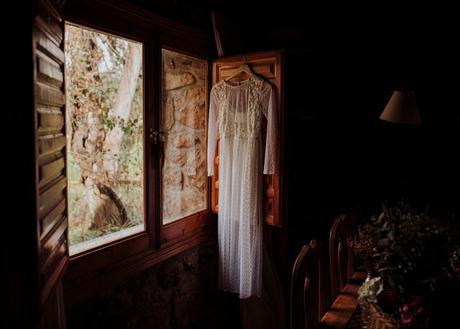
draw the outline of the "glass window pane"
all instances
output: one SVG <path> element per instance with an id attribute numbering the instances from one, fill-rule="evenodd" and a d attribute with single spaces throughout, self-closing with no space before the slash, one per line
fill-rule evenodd
<path id="1" fill-rule="evenodd" d="M 164 142 L 165 158 L 162 175 L 163 224 L 167 224 L 207 208 L 206 142 L 207 90 L 207 82 L 208 70 L 207 61 L 167 50 L 162 50 L 163 81 L 163 93 L 162 130 L 164 134 Z"/>
<path id="2" fill-rule="evenodd" d="M 69 234 L 70 253 L 75 254 L 145 230 L 144 225 L 144 171 L 143 118 L 143 57 L 142 44 L 74 25 L 66 24 L 65 51 L 66 57 L 65 66 L 66 80 L 67 142 Z"/>

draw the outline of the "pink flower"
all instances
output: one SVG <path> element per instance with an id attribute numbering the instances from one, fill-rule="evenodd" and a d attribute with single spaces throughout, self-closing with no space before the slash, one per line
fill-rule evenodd
<path id="1" fill-rule="evenodd" d="M 447 274 L 448 279 L 451 280 L 460 280 L 460 267 L 456 267 L 452 269 L 454 270 L 449 272 Z"/>
<path id="2" fill-rule="evenodd" d="M 401 312 L 401 319 L 404 324 L 412 324 L 414 322 L 415 318 L 412 314 L 408 314 L 404 313 Z"/>
<path id="3" fill-rule="evenodd" d="M 421 303 L 421 299 L 419 296 L 415 296 L 408 302 L 403 304 L 403 305 L 400 312 L 402 322 L 405 324 L 411 324 L 415 322 L 416 318 L 422 314 L 424 309 L 422 304 Z"/>

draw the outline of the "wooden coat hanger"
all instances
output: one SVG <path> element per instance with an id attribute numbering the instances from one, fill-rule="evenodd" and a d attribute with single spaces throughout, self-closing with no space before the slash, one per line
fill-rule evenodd
<path id="1" fill-rule="evenodd" d="M 225 81 L 228 81 L 234 78 L 242 73 L 246 73 L 250 76 L 253 76 L 254 74 L 254 73 L 248 64 L 244 63 L 245 64 L 240 65 L 237 70 L 234 74 L 226 78 Z"/>

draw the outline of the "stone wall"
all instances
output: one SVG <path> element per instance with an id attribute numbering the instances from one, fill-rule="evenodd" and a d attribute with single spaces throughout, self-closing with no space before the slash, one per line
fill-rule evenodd
<path id="1" fill-rule="evenodd" d="M 132 328 L 179 329 L 200 328 L 207 329 L 223 327 L 218 323 L 229 314 L 227 309 L 223 310 L 222 295 L 217 289 L 217 248 L 216 243 L 207 242 L 184 252 L 137 275 L 124 284 L 116 288 L 101 292 L 99 296 L 68 311 L 67 317 L 68 323 L 68 329 L 87 329 L 98 328 L 122 329 Z M 230 323 L 228 318 L 225 322 Z"/>
<path id="2" fill-rule="evenodd" d="M 165 133 L 165 160 L 163 168 L 163 223 L 165 224 L 192 214 L 198 211 L 206 209 L 207 182 L 206 165 L 206 124 L 207 102 L 207 61 L 187 56 L 168 50 L 162 50 L 163 66 L 163 96 L 162 129 Z"/>

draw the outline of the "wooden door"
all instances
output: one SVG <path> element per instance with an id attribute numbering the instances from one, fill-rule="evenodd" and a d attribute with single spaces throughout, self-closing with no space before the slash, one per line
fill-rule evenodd
<path id="1" fill-rule="evenodd" d="M 277 100 L 278 120 L 279 125 L 277 152 L 278 172 L 274 175 L 264 175 L 264 217 L 267 224 L 275 226 L 282 226 L 281 204 L 283 164 L 280 160 L 283 156 L 282 142 L 283 138 L 283 89 L 282 66 L 282 53 L 278 51 L 261 52 L 220 58 L 214 61 L 212 67 L 212 79 L 213 85 L 222 80 L 234 74 L 237 69 L 240 65 L 245 63 L 249 65 L 256 74 L 271 83 L 274 88 Z M 218 175 L 219 157 L 219 150 L 217 150 L 214 165 L 215 165 L 211 188 L 211 206 L 213 212 L 218 212 L 218 207 L 219 179 Z"/>
<path id="2" fill-rule="evenodd" d="M 64 58 L 64 26 L 59 9 L 59 3 L 45 0 L 40 0 L 37 4 L 37 10 L 33 26 L 34 95 L 35 135 L 35 160 L 36 212 L 37 237 L 38 245 L 38 262 L 41 314 L 47 314 L 50 306 L 61 307 L 56 302 L 62 275 L 66 268 L 69 261 L 67 235 L 68 224 L 67 217 L 67 193 L 66 161 L 65 150 L 66 146 L 65 113 Z M 53 310 L 48 312 L 53 315 Z"/>

